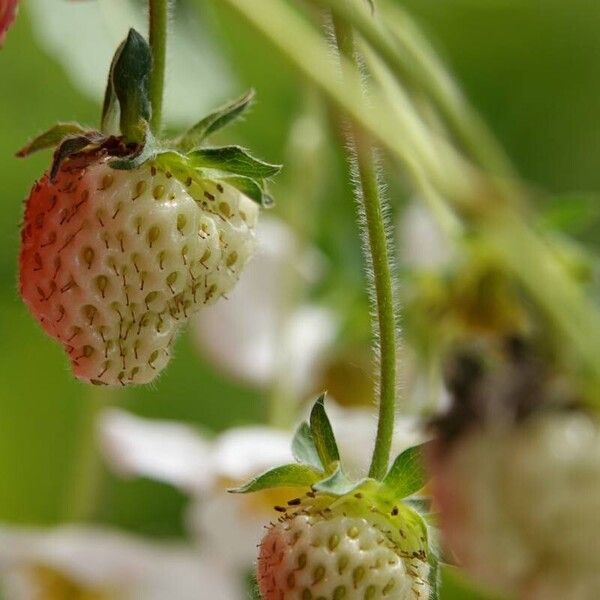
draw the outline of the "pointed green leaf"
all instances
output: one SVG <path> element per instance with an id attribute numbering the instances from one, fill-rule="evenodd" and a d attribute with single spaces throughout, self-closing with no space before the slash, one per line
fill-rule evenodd
<path id="1" fill-rule="evenodd" d="M 344 472 L 340 464 L 338 462 L 334 471 L 329 477 L 318 482 L 313 485 L 314 490 L 337 496 L 342 496 L 348 494 L 361 487 L 369 480 L 365 479 L 358 481 L 351 480 Z"/>
<path id="2" fill-rule="evenodd" d="M 150 119 L 149 81 L 152 64 L 151 50 L 145 39 L 134 29 L 130 29 L 128 36 L 122 45 L 114 63 L 114 68 L 111 75 L 115 93 L 119 101 L 120 111 L 120 124 L 121 132 L 128 141 L 138 142 L 142 140 L 144 132 L 140 130 L 140 123 Z"/>
<path id="3" fill-rule="evenodd" d="M 415 493 L 424 487 L 427 482 L 427 474 L 425 468 L 424 452 L 428 444 L 427 443 L 407 449 L 397 457 L 382 483 L 383 487 L 398 500 L 409 496 Z"/>
<path id="4" fill-rule="evenodd" d="M 332 473 L 335 468 L 333 464 L 339 462 L 340 457 L 332 426 L 326 413 L 324 404 L 325 394 L 322 394 L 315 403 L 312 409 L 310 417 L 310 425 L 314 443 L 321 461 L 327 471 Z"/>
<path id="5" fill-rule="evenodd" d="M 239 146 L 223 146 L 225 147 L 203 148 L 189 152 L 188 156 L 195 167 L 214 169 L 256 179 L 263 179 L 271 177 L 275 175 L 281 170 L 281 166 L 267 163 L 256 158 L 251 155 L 244 149 Z"/>
<path id="6" fill-rule="evenodd" d="M 119 111 L 118 99 L 115 90 L 113 79 L 113 75 L 117 61 L 120 56 L 125 44 L 125 39 L 118 47 L 112 59 L 109 71 L 103 104 L 101 122 L 101 129 L 104 134 L 109 135 L 117 135 L 119 132 Z"/>
<path id="7" fill-rule="evenodd" d="M 200 145 L 206 137 L 229 124 L 242 115 L 249 107 L 255 95 L 255 91 L 251 89 L 237 99 L 219 108 L 196 124 L 183 134 L 177 144 L 179 149 L 186 152 Z"/>
<path id="8" fill-rule="evenodd" d="M 74 122 L 70 123 L 58 123 L 43 133 L 32 139 L 22 148 L 15 155 L 19 157 L 26 157 L 35 152 L 45 149 L 57 146 L 65 137 L 77 134 L 83 134 L 86 132 L 80 124 Z"/>
<path id="9" fill-rule="evenodd" d="M 225 182 L 234 187 L 264 208 L 271 208 L 274 204 L 274 200 L 255 180 L 248 177 L 238 176 L 223 177 Z"/>
<path id="10" fill-rule="evenodd" d="M 280 487 L 309 487 L 321 479 L 322 473 L 307 465 L 295 464 L 283 465 L 270 470 L 258 476 L 243 486 L 228 490 L 232 493 L 248 493 Z"/>
<path id="11" fill-rule="evenodd" d="M 312 466 L 319 470 L 323 470 L 323 466 L 320 459 L 312 434 L 309 424 L 304 421 L 298 428 L 292 442 L 292 451 L 294 456 L 298 462 Z"/>

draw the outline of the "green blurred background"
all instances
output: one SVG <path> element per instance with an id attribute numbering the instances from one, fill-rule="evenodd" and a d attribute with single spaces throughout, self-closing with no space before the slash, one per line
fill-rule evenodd
<path id="1" fill-rule="evenodd" d="M 571 233 L 600 245 L 592 224 L 599 211 L 596 193 L 600 186 L 600 35 L 600 3 L 587 0 L 408 0 L 403 3 L 415 15 L 507 150 L 527 182 L 551 193 L 543 208 L 551 218 L 563 218 Z M 22 200 L 49 160 L 47 153 L 20 162 L 13 154 L 30 136 L 60 119 L 97 123 L 100 98 L 91 101 L 70 79 L 63 64 L 52 56 L 34 33 L 29 5 L 26 1 L 0 58 L 0 268 L 0 522 L 53 523 L 61 520 L 83 406 L 89 391 L 71 378 L 62 350 L 42 333 L 17 296 L 16 271 Z M 203 24 L 201 36 L 210 36 L 213 48 L 229 64 L 228 80 L 234 94 L 253 86 L 260 98 L 250 117 L 227 134 L 273 162 L 286 160 L 285 147 L 290 125 L 301 109 L 304 87 L 268 46 L 216 0 L 178 0 L 176 20 L 191 16 Z M 230 425 L 262 420 L 265 402 L 260 393 L 232 383 L 204 363 L 185 334 L 178 341 L 176 357 L 155 386 L 115 393 L 115 401 L 140 415 L 185 420 L 218 431 Z M 337 269 L 335 285 L 355 294 L 361 283 L 361 271 L 353 221 L 353 202 L 344 177 L 344 161 L 333 151 L 314 231 L 320 246 Z M 99 520 L 159 536 L 182 533 L 180 513 L 185 499 L 172 489 L 149 482 L 108 480 L 101 499 Z M 276 214 L 287 214 L 285 187 L 280 184 Z M 572 206 L 584 217 L 568 219 Z M 64 0 L 35 0 L 52 6 Z M 400 194 L 392 193 L 392 203 L 401 203 Z"/>

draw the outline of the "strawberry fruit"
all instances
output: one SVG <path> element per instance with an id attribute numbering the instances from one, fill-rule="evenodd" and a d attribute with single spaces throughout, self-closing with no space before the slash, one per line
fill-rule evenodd
<path id="1" fill-rule="evenodd" d="M 214 302 L 231 289 L 254 248 L 253 230 L 258 214 L 258 206 L 230 185 L 207 181 L 187 187 L 169 173 L 147 164 L 131 171 L 115 171 L 104 157 L 90 162 L 74 159 L 63 161 L 55 180 L 47 174 L 35 185 L 27 203 L 23 229 L 20 262 L 20 284 L 22 297 L 48 334 L 61 342 L 69 355 L 76 376 L 87 381 L 112 384 L 147 383 L 167 364 L 172 343 L 181 323 L 202 306 Z"/>
<path id="2" fill-rule="evenodd" d="M 258 587 L 263 600 L 352 600 L 428 600 L 437 586 L 437 561 L 431 546 L 431 532 L 426 520 L 416 507 L 423 505 L 422 499 L 417 500 L 414 495 L 425 483 L 421 461 L 422 447 L 411 448 L 399 455 L 382 482 L 367 478 L 357 482 L 350 481 L 344 473 L 330 423 L 326 415 L 323 395 L 313 406 L 310 422 L 300 425 L 292 446 L 298 463 L 277 467 L 261 475 L 243 487 L 232 491 L 244 493 L 257 492 L 275 487 L 309 487 L 305 495 L 290 500 L 286 506 L 275 506 L 279 518 L 270 525 L 260 545 L 257 573 Z"/>
<path id="3" fill-rule="evenodd" d="M 254 232 L 260 205 L 270 201 L 264 190 L 264 179 L 275 174 L 280 167 L 257 160 L 240 147 L 202 148 L 203 139 L 242 113 L 252 100 L 252 92 L 209 115 L 173 142 L 158 142 L 148 129 L 147 74 L 139 65 L 150 67 L 149 49 L 144 39 L 133 30 L 119 49 L 112 66 L 103 119 L 103 130 L 114 130 L 111 120 L 116 102 L 121 106 L 120 136 L 86 130 L 76 124 L 60 124 L 35 139 L 18 154 L 24 156 L 42 148 L 57 145 L 52 166 L 34 186 L 26 203 L 20 259 L 20 289 L 23 299 L 48 334 L 60 342 L 68 353 L 76 377 L 91 383 L 113 385 L 149 383 L 168 362 L 173 341 L 182 323 L 198 309 L 223 297 L 234 286 L 255 247 Z"/>

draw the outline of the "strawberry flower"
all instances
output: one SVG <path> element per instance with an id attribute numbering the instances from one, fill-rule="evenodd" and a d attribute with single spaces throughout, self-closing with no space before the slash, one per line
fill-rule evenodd
<path id="1" fill-rule="evenodd" d="M 216 600 L 231 600 L 233 592 L 228 579 L 217 564 L 208 557 L 200 557 L 194 548 L 181 544 L 153 543 L 138 537 L 107 529 L 87 527 L 65 526 L 47 530 L 10 527 L 0 527 L 0 593 L 5 600 L 29 600 L 33 598 L 90 598 L 118 600 L 157 600 L 167 598 L 174 600 L 194 600 L 198 598 L 198 590 Z"/>
<path id="2" fill-rule="evenodd" d="M 0 48 L 3 44 L 8 30 L 11 27 L 16 17 L 18 10 L 18 0 L 0 0 Z"/>

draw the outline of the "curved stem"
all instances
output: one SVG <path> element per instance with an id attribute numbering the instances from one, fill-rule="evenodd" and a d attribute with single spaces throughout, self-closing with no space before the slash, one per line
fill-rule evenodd
<path id="1" fill-rule="evenodd" d="M 396 351 L 397 333 L 393 281 L 390 263 L 389 239 L 387 238 L 379 183 L 372 144 L 356 126 L 349 124 L 347 133 L 350 163 L 354 166 L 358 177 L 357 188 L 358 199 L 364 213 L 367 241 L 365 245 L 367 264 L 371 267 L 374 287 L 374 328 L 379 341 L 379 414 L 376 440 L 369 475 L 377 479 L 382 479 L 387 471 L 394 429 L 396 396 Z M 352 28 L 340 19 L 334 17 L 333 21 L 336 42 L 341 56 L 345 57 L 349 64 L 356 64 L 355 48 Z"/>
<path id="2" fill-rule="evenodd" d="M 150 99 L 152 108 L 151 123 L 151 129 L 156 134 L 160 133 L 162 118 L 162 113 L 166 64 L 166 56 L 168 21 L 168 13 L 169 5 L 168 0 L 149 0 L 149 40 L 151 48 L 153 60 L 153 65 L 150 86 Z"/>

